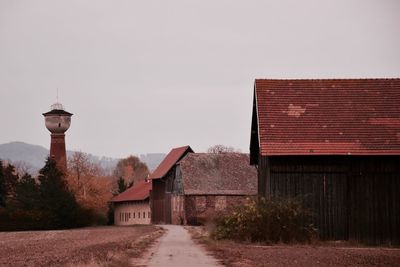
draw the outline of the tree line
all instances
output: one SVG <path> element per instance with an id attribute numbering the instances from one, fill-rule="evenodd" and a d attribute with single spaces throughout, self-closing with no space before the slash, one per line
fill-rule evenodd
<path id="1" fill-rule="evenodd" d="M 59 229 L 83 226 L 88 224 L 91 218 L 91 214 L 90 210 L 84 208 L 79 205 L 74 195 L 68 187 L 64 175 L 57 167 L 56 163 L 53 159 L 48 158 L 45 165 L 40 171 L 37 180 L 28 174 L 19 175 L 15 170 L 14 166 L 10 164 L 4 167 L 2 161 L 0 165 L 0 194 L 1 198 L 0 209 L 0 230 L 55 229 Z"/>
<path id="2" fill-rule="evenodd" d="M 90 225 L 113 223 L 113 209 L 109 202 L 113 196 L 121 192 L 138 181 L 146 178 L 149 172 L 147 166 L 134 156 L 120 160 L 112 175 L 108 175 L 100 166 L 89 161 L 87 154 L 76 152 L 68 161 L 68 169 L 61 171 L 54 160 L 50 158 L 46 160 L 45 165 L 36 177 L 26 173 L 18 173 L 15 166 L 0 161 L 0 230 L 6 231 L 19 230 L 60 229 L 79 227 Z"/>

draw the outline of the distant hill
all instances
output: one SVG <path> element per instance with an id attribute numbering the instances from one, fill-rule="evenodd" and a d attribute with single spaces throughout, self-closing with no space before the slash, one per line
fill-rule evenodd
<path id="1" fill-rule="evenodd" d="M 34 174 L 40 169 L 44 166 L 45 161 L 49 154 L 49 150 L 41 146 L 29 144 L 22 142 L 10 142 L 12 143 L 0 144 L 0 158 L 1 160 L 10 162 L 16 165 L 23 165 L 29 173 Z M 119 159 L 118 158 L 104 157 L 88 154 L 90 162 L 96 163 L 100 165 L 106 170 L 112 171 L 115 167 Z M 155 169 L 165 156 L 165 154 L 161 153 L 152 153 L 148 154 L 143 154 L 139 156 L 140 160 L 146 163 L 151 171 Z M 67 151 L 67 155 L 70 156 L 76 151 Z"/>

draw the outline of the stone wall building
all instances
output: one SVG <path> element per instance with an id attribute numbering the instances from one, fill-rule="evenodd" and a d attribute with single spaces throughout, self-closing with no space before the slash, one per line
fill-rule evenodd
<path id="1" fill-rule="evenodd" d="M 240 153 L 222 153 L 218 154 L 206 153 L 190 153 L 177 163 L 177 164 L 171 192 L 171 215 L 173 224 L 201 224 L 212 219 L 219 214 L 233 207 L 242 202 L 247 198 L 257 195 L 257 173 L 255 168 L 249 165 L 249 155 Z"/>

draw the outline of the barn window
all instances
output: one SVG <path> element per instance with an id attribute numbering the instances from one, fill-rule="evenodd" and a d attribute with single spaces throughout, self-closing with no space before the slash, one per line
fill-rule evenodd
<path id="1" fill-rule="evenodd" d="M 133 218 L 135 218 L 135 212 L 133 212 Z"/>
<path id="2" fill-rule="evenodd" d="M 138 212 L 138 217 L 140 220 L 140 212 Z"/>
<path id="3" fill-rule="evenodd" d="M 143 218 L 145 218 L 145 212 L 143 212 Z"/>

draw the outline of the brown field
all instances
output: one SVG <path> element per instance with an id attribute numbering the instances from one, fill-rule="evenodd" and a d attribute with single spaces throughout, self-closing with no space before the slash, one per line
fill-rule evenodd
<path id="1" fill-rule="evenodd" d="M 162 235 L 163 231 L 159 228 L 154 226 L 143 226 L 121 227 L 110 226 L 108 227 L 94 227 L 70 230 L 44 231 L 8 232 L 0 232 L 0 266 L 111 266 L 127 266 L 133 260 L 141 255 L 155 239 Z"/>
<path id="2" fill-rule="evenodd" d="M 191 227 L 189 229 L 194 240 L 203 244 L 220 262 L 226 266 L 245 267 L 253 267 L 270 266 L 274 267 L 281 266 L 299 266 L 303 267 L 316 266 L 328 267 L 335 266 L 391 266 L 396 267 L 400 266 L 400 248 L 381 248 L 356 246 L 346 243 L 334 243 L 323 242 L 313 245 L 272 245 L 272 246 L 252 244 L 246 244 L 229 241 L 216 241 L 209 239 L 203 229 Z"/>

